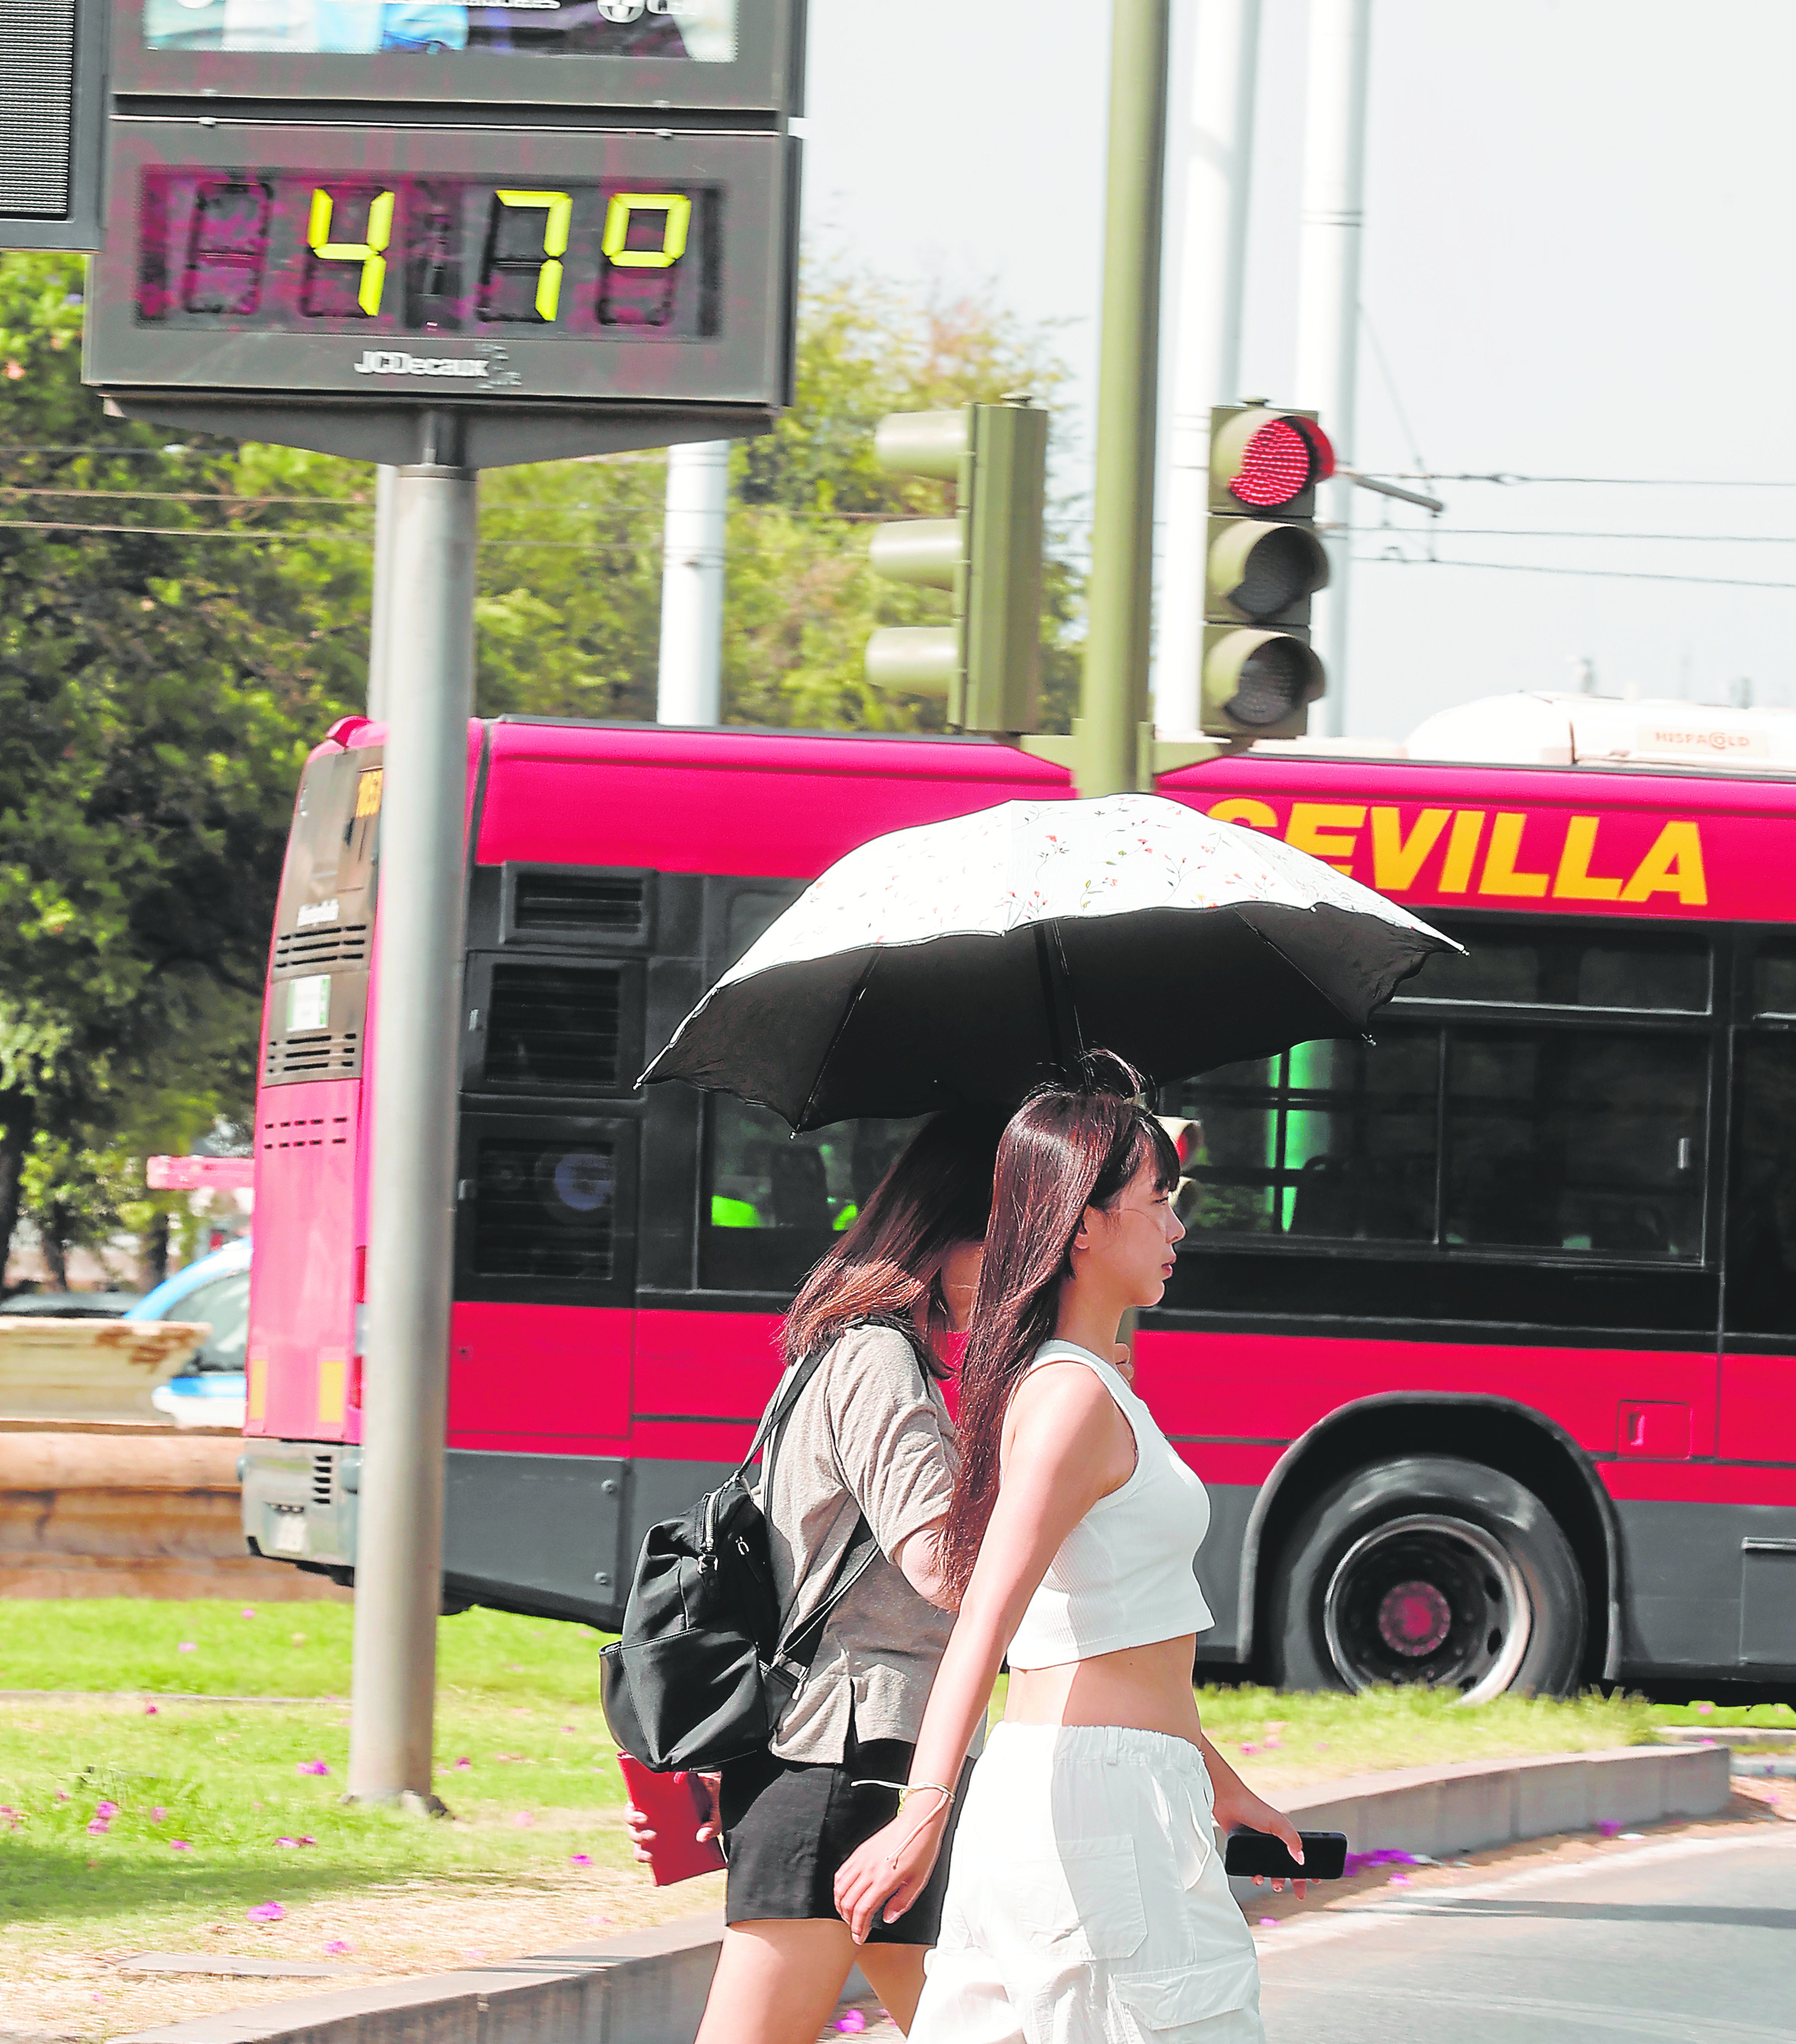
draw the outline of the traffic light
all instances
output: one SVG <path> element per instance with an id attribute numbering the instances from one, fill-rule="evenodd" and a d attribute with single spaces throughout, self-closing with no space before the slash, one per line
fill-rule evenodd
<path id="1" fill-rule="evenodd" d="M 1295 737 L 1306 731 L 1307 705 L 1324 693 L 1323 667 L 1309 644 L 1310 598 L 1330 580 L 1327 554 L 1315 530 L 1316 485 L 1334 472 L 1333 448 L 1312 414 L 1253 404 L 1217 407 L 1212 411 L 1199 726 L 1206 735 L 1236 738 Z"/>
<path id="2" fill-rule="evenodd" d="M 875 571 L 891 579 L 950 590 L 954 598 L 954 623 L 946 626 L 882 628 L 869 640 L 865 677 L 879 688 L 946 698 L 947 724 L 956 729 L 1008 734 L 1032 732 L 1038 728 L 1047 412 L 1026 396 L 949 412 L 889 414 L 876 429 L 875 459 L 889 473 L 949 479 L 956 484 L 956 514 L 953 518 L 893 521 L 874 532 L 869 556 Z"/>

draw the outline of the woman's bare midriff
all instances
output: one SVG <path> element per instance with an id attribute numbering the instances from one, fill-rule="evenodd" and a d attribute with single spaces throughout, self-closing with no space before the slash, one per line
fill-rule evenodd
<path id="1" fill-rule="evenodd" d="M 1011 1671 L 1004 1720 L 1012 1723 L 1122 1727 L 1157 1731 L 1195 1744 L 1201 1731 L 1192 1683 L 1195 1635 L 1187 1635 L 1038 1669 Z"/>

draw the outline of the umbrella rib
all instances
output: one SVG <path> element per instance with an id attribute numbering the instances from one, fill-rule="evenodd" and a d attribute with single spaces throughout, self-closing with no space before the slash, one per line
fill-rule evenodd
<path id="1" fill-rule="evenodd" d="M 865 994 L 879 955 L 877 946 L 869 951 L 869 958 L 821 1060 L 794 1130 L 795 1135 L 805 1127 L 816 1101 L 830 1064 Z"/>
<path id="2" fill-rule="evenodd" d="M 1057 918 L 1047 918 L 1033 925 L 1037 961 L 1046 1018 L 1050 1058 L 1056 1070 L 1068 1081 L 1073 1079 L 1086 1053 L 1074 989 Z M 1076 1060 L 1069 1063 L 1062 1022 L 1062 994 L 1071 1029 Z M 1058 978 L 1055 970 L 1055 958 L 1058 960 Z"/>

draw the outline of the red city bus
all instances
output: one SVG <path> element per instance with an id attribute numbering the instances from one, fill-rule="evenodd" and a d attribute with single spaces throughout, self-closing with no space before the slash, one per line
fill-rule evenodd
<path id="1" fill-rule="evenodd" d="M 1607 1679 L 1725 1696 L 1796 1692 L 1796 781 L 1603 766 L 1501 768 L 1253 752 L 1165 776 L 1162 793 L 1297 843 L 1422 912 L 1468 947 L 1430 963 L 1377 1021 L 1376 1045 L 1323 1041 L 1165 1089 L 1188 1174 L 1178 1274 L 1138 1337 L 1138 1385 L 1211 1490 L 1215 1517 L 1199 1567 L 1218 1624 L 1199 1644 L 1208 1669 L 1303 1685 L 1433 1680 L 1479 1695 Z M 732 1099 L 631 1082 L 693 1001 L 811 877 L 869 836 L 1015 797 L 1069 795 L 1061 771 L 998 743 L 500 721 L 474 727 L 458 1242 L 451 1373 L 445 1598 L 612 1625 L 643 1529 L 689 1500 L 740 1453 L 775 1377 L 777 1318 L 804 1270 L 848 1220 L 911 1124 L 852 1122 L 792 1140 L 774 1116 Z M 381 733 L 352 720 L 308 762 L 278 905 L 257 1115 L 257 1208 L 244 1509 L 254 1547 L 351 1580 L 359 1473 L 370 1005 Z"/>

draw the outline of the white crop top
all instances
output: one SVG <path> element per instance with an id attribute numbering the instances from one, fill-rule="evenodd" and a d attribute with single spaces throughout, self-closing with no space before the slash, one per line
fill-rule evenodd
<path id="1" fill-rule="evenodd" d="M 1136 1443 L 1136 1466 L 1130 1479 L 1093 1507 L 1066 1537 L 1027 1609 L 1008 1651 L 1011 1667 L 1028 1669 L 1053 1666 L 1207 1629 L 1215 1623 L 1194 1573 L 1194 1556 L 1208 1528 L 1211 1507 L 1204 1485 L 1172 1449 L 1146 1405 L 1111 1364 L 1075 1344 L 1056 1339 L 1041 1345 L 1028 1367 L 1068 1359 L 1086 1364 L 1097 1374 L 1130 1425 Z"/>

